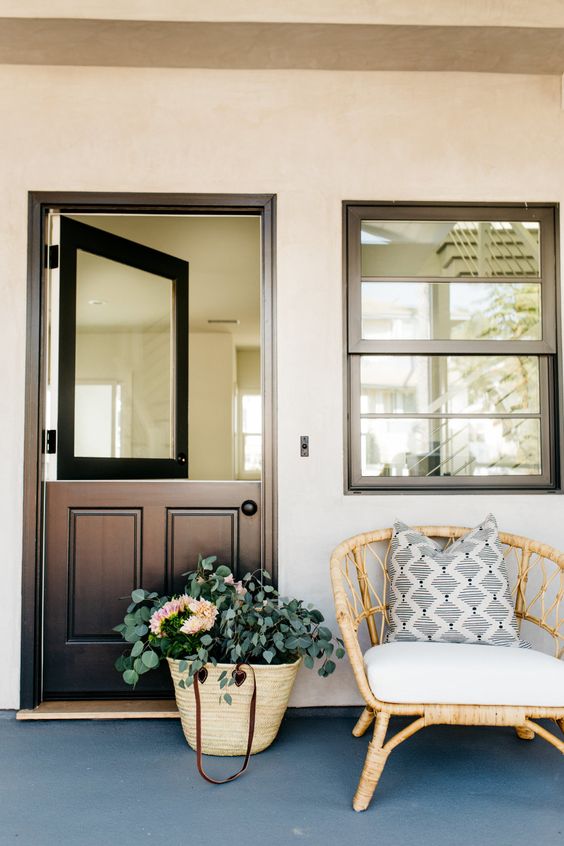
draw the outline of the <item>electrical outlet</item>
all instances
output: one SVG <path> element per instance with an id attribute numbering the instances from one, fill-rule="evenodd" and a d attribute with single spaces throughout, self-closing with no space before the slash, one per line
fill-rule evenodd
<path id="1" fill-rule="evenodd" d="M 300 436 L 300 457 L 309 457 L 309 436 L 305 435 Z"/>

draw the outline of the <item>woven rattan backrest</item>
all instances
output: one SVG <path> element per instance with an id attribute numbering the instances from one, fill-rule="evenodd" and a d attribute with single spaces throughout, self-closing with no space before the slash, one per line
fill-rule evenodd
<path id="1" fill-rule="evenodd" d="M 523 623 L 540 627 L 545 641 L 540 647 L 562 658 L 564 653 L 564 553 L 544 544 L 522 537 L 505 533 L 500 533 L 519 625 L 523 628 Z M 340 621 L 352 626 L 357 633 L 362 622 L 366 621 L 371 643 L 376 644 L 382 640 L 386 626 L 389 588 L 388 561 L 392 528 L 356 535 L 335 548 L 331 561 L 331 572 L 337 610 Z M 448 526 L 415 527 L 418 532 L 438 540 L 443 539 L 446 546 L 467 533 L 469 528 Z M 524 637 L 529 638 L 528 632 L 522 632 Z"/>

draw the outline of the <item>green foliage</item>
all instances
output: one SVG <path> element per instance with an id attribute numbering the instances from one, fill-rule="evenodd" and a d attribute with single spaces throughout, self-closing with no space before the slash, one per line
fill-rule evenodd
<path id="1" fill-rule="evenodd" d="M 114 628 L 130 646 L 130 650 L 118 658 L 115 665 L 127 684 L 135 685 L 143 674 L 158 667 L 167 657 L 179 659 L 179 670 L 187 675 L 180 683 L 181 687 L 192 685 L 194 674 L 207 663 L 246 663 L 275 665 L 293 663 L 302 656 L 306 668 L 311 669 L 318 663 L 318 674 L 325 678 L 335 670 L 334 655 L 338 660 L 344 656 L 343 641 L 334 638 L 330 629 L 323 625 L 324 618 L 320 611 L 304 604 L 303 600 L 282 598 L 270 583 L 268 573 L 246 574 L 240 582 L 234 582 L 231 570 L 225 565 L 216 566 L 216 557 L 200 558 L 196 571 L 184 574 L 187 578 L 185 593 L 194 599 L 204 599 L 216 606 L 218 613 L 212 630 L 191 636 L 180 631 L 183 621 L 191 613 L 172 615 L 163 622 L 159 636 L 149 630 L 151 616 L 164 607 L 171 598 L 141 589 L 133 590 L 124 621 Z M 221 692 L 235 683 L 234 679 L 223 671 L 218 679 Z M 228 692 L 223 692 L 223 699 L 229 704 L 232 698 Z"/>

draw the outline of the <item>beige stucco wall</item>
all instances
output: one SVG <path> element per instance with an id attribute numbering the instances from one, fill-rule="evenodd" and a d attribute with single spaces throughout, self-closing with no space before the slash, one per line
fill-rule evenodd
<path id="1" fill-rule="evenodd" d="M 560 495 L 343 496 L 341 238 L 341 200 L 346 199 L 399 200 L 495 200 L 564 201 L 564 116 L 560 103 L 560 79 L 453 74 L 379 74 L 307 72 L 260 72 L 0 67 L 0 166 L 3 212 L 0 218 L 0 441 L 4 446 L 0 484 L 0 521 L 3 612 L 0 618 L 0 708 L 18 706 L 22 464 L 24 404 L 27 190 L 270 192 L 278 194 L 278 366 L 279 544 L 281 589 L 317 603 L 332 617 L 327 563 L 330 550 L 339 540 L 361 530 L 387 525 L 397 515 L 410 522 L 476 523 L 491 509 L 505 530 L 531 535 L 564 548 L 564 501 Z M 352 703 L 357 698 L 345 663 L 327 684 L 303 671 L 292 701 L 297 705 Z M 299 458 L 299 434 L 311 436 L 310 459 Z"/>
<path id="2" fill-rule="evenodd" d="M 77 0 L 26 0 L 25 5 L 19 0 L 0 0 L 0 15 L 8 17 L 75 18 L 130 20 L 305 22 L 346 23 L 537 27 L 563 26 L 564 12 L 561 0 L 477 0 L 359 0 L 241 0 L 205 0 L 161 0 L 157 3 L 152 0 Z"/>

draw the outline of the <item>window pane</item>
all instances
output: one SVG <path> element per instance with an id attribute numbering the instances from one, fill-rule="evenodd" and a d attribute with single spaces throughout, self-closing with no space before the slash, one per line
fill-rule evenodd
<path id="1" fill-rule="evenodd" d="M 244 435 L 244 473 L 253 473 L 261 471 L 262 451 L 262 440 L 261 435 Z"/>
<path id="2" fill-rule="evenodd" d="M 539 360 L 536 356 L 375 356 L 362 356 L 360 366 L 361 391 L 360 396 L 361 414 L 415 414 L 419 413 L 474 414 L 515 414 L 540 413 Z"/>
<path id="3" fill-rule="evenodd" d="M 76 383 L 75 388 L 75 454 L 79 456 L 100 457 L 120 457 L 121 437 L 121 386 L 114 384 L 92 383 Z"/>
<path id="4" fill-rule="evenodd" d="M 254 434 L 261 433 L 262 429 L 262 399 L 260 394 L 254 395 L 250 394 L 246 394 L 241 397 L 242 409 L 242 429 L 243 433 L 249 433 Z"/>
<path id="5" fill-rule="evenodd" d="M 409 340 L 416 339 L 457 340 L 538 340 L 542 338 L 540 283 L 530 282 L 465 283 L 385 282 L 364 282 L 361 289 L 362 307 L 362 338 L 369 340 Z"/>
<path id="6" fill-rule="evenodd" d="M 538 419 L 499 418 L 495 419 L 415 419 L 393 417 L 381 419 L 362 419 L 361 424 L 361 471 L 363 476 L 414 476 L 419 477 L 442 476 L 531 476 L 541 474 L 540 423 Z"/>
<path id="7" fill-rule="evenodd" d="M 174 455 L 173 431 L 174 427 L 173 306 L 174 292 L 171 280 L 80 250 L 77 254 L 75 414 L 75 456 L 87 457 L 169 458 Z"/>
<path id="8" fill-rule="evenodd" d="M 362 276 L 421 276 L 458 278 L 463 277 L 538 277 L 540 273 L 540 226 L 538 222 L 491 221 L 407 221 L 365 220 L 361 223 Z"/>

